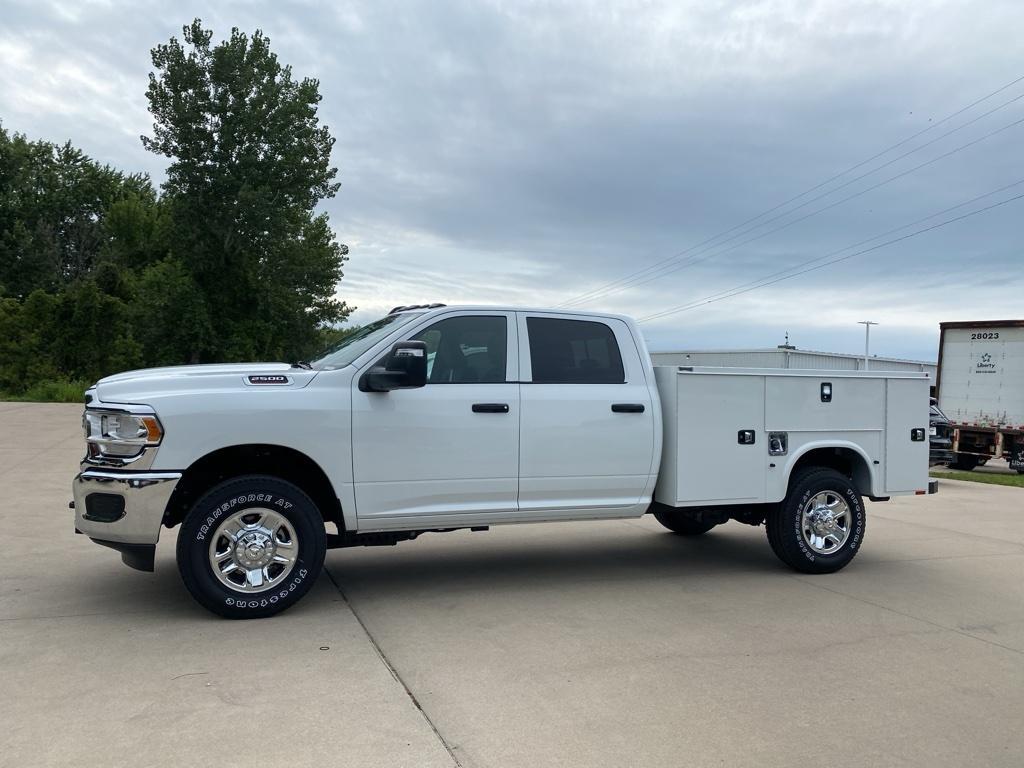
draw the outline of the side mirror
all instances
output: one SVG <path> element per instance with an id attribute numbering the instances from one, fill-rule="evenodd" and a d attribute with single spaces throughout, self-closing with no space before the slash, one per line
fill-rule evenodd
<path id="1" fill-rule="evenodd" d="M 367 392 L 386 392 L 396 389 L 418 388 L 425 386 L 427 378 L 427 347 L 424 341 L 400 341 L 394 345 L 382 365 L 374 366 L 359 379 L 359 390 Z"/>

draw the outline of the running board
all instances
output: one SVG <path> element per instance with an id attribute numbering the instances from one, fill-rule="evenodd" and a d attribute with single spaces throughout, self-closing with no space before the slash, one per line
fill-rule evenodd
<path id="1" fill-rule="evenodd" d="M 365 546 L 393 546 L 402 541 L 413 540 L 424 533 L 437 532 L 449 532 L 459 530 L 466 530 L 466 528 L 447 528 L 410 531 L 359 533 L 346 532 L 339 534 L 326 534 L 326 548 L 331 549 Z M 468 529 L 475 532 L 489 530 L 489 526 L 473 526 Z"/>

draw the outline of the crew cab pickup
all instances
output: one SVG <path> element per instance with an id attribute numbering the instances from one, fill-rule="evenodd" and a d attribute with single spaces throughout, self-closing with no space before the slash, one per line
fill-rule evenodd
<path id="1" fill-rule="evenodd" d="M 422 305 L 400 308 L 364 326 L 311 363 L 200 365 L 133 371 L 104 378 L 86 392 L 84 423 L 87 452 L 73 486 L 76 531 L 121 552 L 125 563 L 151 571 L 162 530 L 179 526 L 175 556 L 184 584 L 201 605 L 228 618 L 272 616 L 298 601 L 320 574 L 327 548 L 394 544 L 430 532 L 485 529 L 495 524 L 639 517 L 648 513 L 676 535 L 696 536 L 730 520 L 766 526 L 768 542 L 781 560 L 804 573 L 831 573 L 850 563 L 864 540 L 864 496 L 879 502 L 896 495 L 935 492 L 928 480 L 929 380 L 918 373 L 654 367 L 635 321 L 619 315 L 554 310 Z"/>

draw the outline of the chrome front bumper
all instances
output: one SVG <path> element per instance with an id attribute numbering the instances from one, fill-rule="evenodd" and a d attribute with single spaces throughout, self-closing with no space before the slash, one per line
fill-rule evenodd
<path id="1" fill-rule="evenodd" d="M 181 476 L 181 472 L 120 472 L 112 470 L 89 468 L 78 474 L 73 482 L 75 517 L 75 529 L 96 540 L 133 545 L 155 545 L 158 541 L 167 503 Z M 91 502 L 88 497 L 93 494 L 104 494 Z"/>

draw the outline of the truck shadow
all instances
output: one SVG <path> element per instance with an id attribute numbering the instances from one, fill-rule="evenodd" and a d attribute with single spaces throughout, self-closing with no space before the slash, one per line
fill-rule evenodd
<path id="1" fill-rule="evenodd" d="M 425 593 L 528 589 L 547 585 L 592 582 L 662 582 L 668 579 L 686 582 L 726 576 L 769 578 L 793 573 L 774 558 L 761 529 L 741 531 L 716 531 L 703 537 L 687 538 L 654 530 L 638 536 L 636 530 L 624 539 L 611 528 L 606 536 L 589 535 L 584 539 L 508 536 L 496 529 L 486 535 L 495 539 L 484 543 L 478 534 L 437 534 L 433 544 L 428 544 L 429 535 L 419 541 L 386 548 L 330 550 L 325 563 L 331 577 L 343 592 L 370 590 L 410 596 Z"/>
<path id="2" fill-rule="evenodd" d="M 602 529 L 591 528 L 574 537 L 569 526 L 556 528 L 557 535 L 550 535 L 550 525 L 497 527 L 485 534 L 462 532 L 423 535 L 419 540 L 390 547 L 356 548 L 327 551 L 325 570 L 316 589 L 286 615 L 322 610 L 324 601 L 341 600 L 338 590 L 347 598 L 378 597 L 410 600 L 458 594 L 463 596 L 528 594 L 574 586 L 613 590 L 620 584 L 635 590 L 643 584 L 658 585 L 669 581 L 684 589 L 700 590 L 733 578 L 756 589 L 759 581 L 771 581 L 794 574 L 771 553 L 762 529 L 730 524 L 701 537 L 688 538 L 624 523 L 609 523 Z M 170 547 L 158 553 L 155 574 L 126 574 L 121 563 L 105 563 L 84 586 L 83 601 L 99 612 L 158 614 L 172 620 L 218 619 L 191 600 L 180 579 Z M 871 559 L 862 552 L 851 567 Z M 97 598 L 106 594 L 112 603 Z"/>

